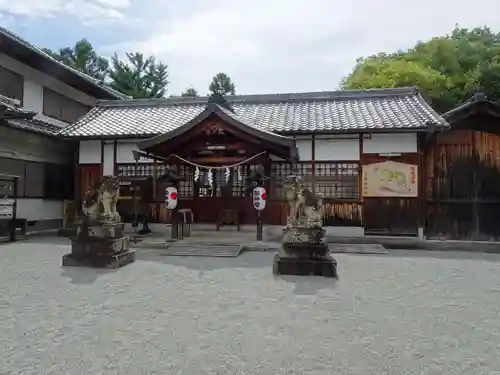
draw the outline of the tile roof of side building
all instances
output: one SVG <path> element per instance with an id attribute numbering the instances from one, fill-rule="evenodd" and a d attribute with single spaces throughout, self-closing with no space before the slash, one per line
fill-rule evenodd
<path id="1" fill-rule="evenodd" d="M 248 95 L 225 96 L 226 100 L 232 107 L 236 115 L 250 125 L 264 131 L 284 134 L 317 133 L 331 134 L 336 133 L 383 132 L 408 131 L 424 131 L 430 126 L 437 128 L 449 127 L 447 122 L 429 106 L 415 87 L 404 88 L 318 92 L 286 94 Z M 96 107 L 76 123 L 62 130 L 57 134 L 67 137 L 92 138 L 145 137 L 166 133 L 181 126 L 194 118 L 204 111 L 208 103 L 208 97 L 190 98 L 175 97 L 163 99 L 141 100 L 99 101 Z"/>
<path id="2" fill-rule="evenodd" d="M 34 53 L 43 59 L 76 76 L 89 83 L 99 89 L 103 90 L 111 96 L 117 99 L 130 99 L 132 98 L 112 88 L 103 82 L 64 64 L 58 61 L 46 53 L 40 48 L 32 44 L 8 30 L 0 26 L 0 36 L 6 38 L 17 45 L 22 47 Z"/>
<path id="3" fill-rule="evenodd" d="M 43 135 L 54 136 L 61 128 L 43 121 L 35 118 L 36 112 L 23 108 L 18 100 L 13 99 L 0 95 L 0 123 L 12 128 L 25 131 L 38 133 Z"/>

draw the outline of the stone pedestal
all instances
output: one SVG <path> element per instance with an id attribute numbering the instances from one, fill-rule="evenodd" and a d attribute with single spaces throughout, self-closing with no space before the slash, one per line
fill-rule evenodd
<path id="1" fill-rule="evenodd" d="M 135 253 L 129 249 L 129 238 L 124 235 L 124 223 L 109 223 L 106 222 L 89 225 L 88 223 L 79 223 L 78 232 L 76 237 L 71 238 L 71 253 L 64 255 L 62 261 L 62 266 L 82 266 L 100 268 L 118 268 L 135 261 Z"/>
<path id="2" fill-rule="evenodd" d="M 324 229 L 319 227 L 315 228 L 290 227 L 285 229 L 283 237 L 282 246 L 279 252 L 274 255 L 273 273 L 284 275 L 311 275 L 337 278 L 337 262 L 329 253 L 328 245 L 325 240 L 325 233 Z"/>

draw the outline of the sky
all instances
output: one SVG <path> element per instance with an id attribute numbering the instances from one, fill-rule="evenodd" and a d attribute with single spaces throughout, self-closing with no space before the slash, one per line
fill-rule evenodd
<path id="1" fill-rule="evenodd" d="M 126 52 L 144 52 L 168 64 L 170 77 L 169 94 L 178 95 L 187 87 L 193 87 L 205 95 L 212 77 L 219 72 L 226 72 L 235 82 L 237 94 L 300 92 L 338 89 L 339 82 L 354 68 L 356 58 L 384 51 L 389 52 L 410 47 L 419 41 L 450 33 L 457 23 L 462 27 L 489 26 L 496 31 L 500 31 L 500 0 L 418 0 L 355 0 L 147 0 L 0 0 L 0 24 L 34 44 L 55 49 L 73 44 L 85 36 L 103 56 L 110 56 L 116 52 L 121 56 Z"/>

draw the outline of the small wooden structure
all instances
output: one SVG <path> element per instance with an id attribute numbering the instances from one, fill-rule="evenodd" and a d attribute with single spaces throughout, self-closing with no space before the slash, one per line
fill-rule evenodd
<path id="1" fill-rule="evenodd" d="M 424 194 L 425 230 L 428 238 L 471 240 L 500 240 L 500 104 L 489 101 L 483 94 L 478 93 L 466 103 L 443 115 L 451 125 L 449 130 L 435 134 L 427 140 L 423 149 L 424 153 Z"/>
<path id="2" fill-rule="evenodd" d="M 12 242 L 17 240 L 17 227 L 20 226 L 17 219 L 17 192 L 19 176 L 4 174 L 0 174 L 0 238 L 5 237 Z"/>

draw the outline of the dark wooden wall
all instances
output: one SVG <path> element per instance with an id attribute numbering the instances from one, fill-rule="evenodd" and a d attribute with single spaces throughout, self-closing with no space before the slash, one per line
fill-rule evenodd
<path id="1" fill-rule="evenodd" d="M 426 233 L 429 238 L 475 240 L 500 240 L 500 135 L 486 132 L 466 129 L 457 130 L 451 130 L 438 135 L 427 147 L 425 155 Z M 471 119 L 469 124 L 471 128 L 482 124 Z"/>

